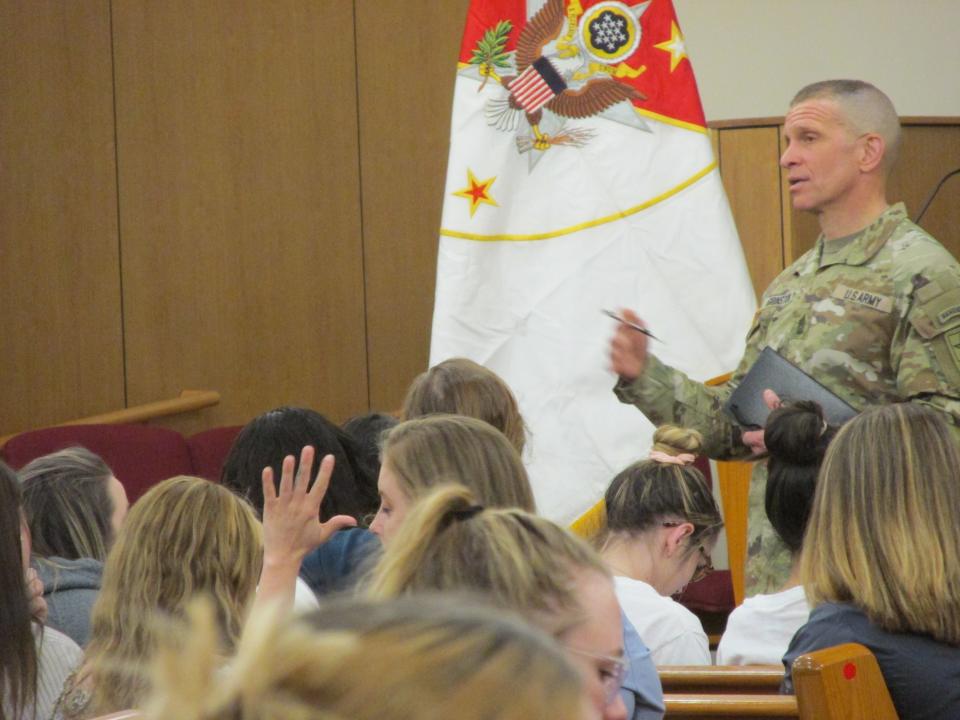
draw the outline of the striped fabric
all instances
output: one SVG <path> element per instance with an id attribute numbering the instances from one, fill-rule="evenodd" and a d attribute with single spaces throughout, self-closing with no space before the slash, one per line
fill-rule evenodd
<path id="1" fill-rule="evenodd" d="M 533 114 L 548 102 L 566 89 L 566 83 L 547 58 L 540 57 L 523 71 L 519 76 L 509 83 L 507 87 L 520 106 L 528 113 Z"/>

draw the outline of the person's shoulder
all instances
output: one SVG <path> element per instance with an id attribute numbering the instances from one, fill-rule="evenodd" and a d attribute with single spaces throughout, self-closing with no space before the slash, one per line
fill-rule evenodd
<path id="1" fill-rule="evenodd" d="M 937 240 L 925 230 L 907 218 L 903 218 L 897 224 L 885 246 L 890 262 L 900 275 L 910 278 L 917 274 L 929 274 L 951 270 L 960 275 L 960 266 L 950 252 Z"/>
<path id="2" fill-rule="evenodd" d="M 44 593 L 50 593 L 71 590 L 83 590 L 100 591 L 103 568 L 103 562 L 92 558 L 66 559 L 58 557 L 51 557 L 44 559 L 38 559 L 35 563 L 36 570 L 44 585 Z"/>
<path id="3" fill-rule="evenodd" d="M 835 644 L 854 640 L 870 629 L 870 620 L 862 610 L 850 604 L 842 603 L 827 602 L 819 605 L 811 610 L 808 621 L 800 630 L 797 635 L 804 634 L 815 636 L 826 634 L 839 638 Z"/>
<path id="4" fill-rule="evenodd" d="M 75 641 L 65 634 L 47 625 L 42 631 L 37 630 L 36 634 L 41 661 L 53 662 L 68 667 L 76 667 L 83 658 L 83 651 Z"/>

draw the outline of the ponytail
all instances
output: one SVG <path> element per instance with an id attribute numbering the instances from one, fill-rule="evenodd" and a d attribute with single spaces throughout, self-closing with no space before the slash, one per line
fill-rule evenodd
<path id="1" fill-rule="evenodd" d="M 468 522 L 482 510 L 471 491 L 464 486 L 453 484 L 440 486 L 416 503 L 392 543 L 389 552 L 385 553 L 376 568 L 368 592 L 370 597 L 376 599 L 392 598 L 403 593 L 423 565 L 428 553 L 436 546 L 437 538 L 454 523 Z"/>

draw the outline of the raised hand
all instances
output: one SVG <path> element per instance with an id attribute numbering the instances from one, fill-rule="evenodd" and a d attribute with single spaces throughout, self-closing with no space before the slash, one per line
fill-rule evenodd
<path id="1" fill-rule="evenodd" d="M 356 525 L 356 520 L 350 516 L 338 515 L 321 524 L 319 518 L 320 506 L 328 488 L 335 462 L 333 455 L 326 455 L 322 460 L 316 477 L 311 485 L 310 474 L 315 454 L 314 447 L 306 446 L 301 451 L 299 468 L 294 478 L 295 458 L 291 455 L 283 459 L 279 490 L 276 486 L 272 469 L 266 466 L 262 473 L 264 503 L 263 518 L 265 560 L 295 559 L 298 564 L 306 554 L 323 543 L 338 530 Z"/>

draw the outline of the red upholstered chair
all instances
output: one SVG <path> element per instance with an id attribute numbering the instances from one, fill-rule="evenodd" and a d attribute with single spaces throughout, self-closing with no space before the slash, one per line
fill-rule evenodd
<path id="1" fill-rule="evenodd" d="M 19 469 L 35 458 L 75 445 L 82 446 L 101 456 L 124 486 L 131 504 L 158 481 L 177 475 L 194 474 L 194 468 L 188 444 L 180 433 L 169 429 L 136 424 L 87 424 L 59 426 L 21 433 L 7 441 L 0 451 L 0 455 L 12 468 Z"/>
<path id="2" fill-rule="evenodd" d="M 688 585 L 676 599 L 695 613 L 718 613 L 727 614 L 736 606 L 730 570 L 717 570 L 699 581 Z M 713 479 L 709 459 L 704 456 L 698 456 L 694 464 L 703 474 L 709 483 L 713 486 Z"/>
<path id="3" fill-rule="evenodd" d="M 198 476 L 215 482 L 219 482 L 222 466 L 236 437 L 239 433 L 243 426 L 238 425 L 220 427 L 201 432 L 185 439 L 192 459 L 193 473 Z"/>

